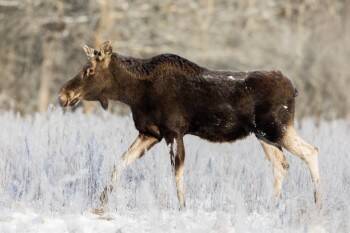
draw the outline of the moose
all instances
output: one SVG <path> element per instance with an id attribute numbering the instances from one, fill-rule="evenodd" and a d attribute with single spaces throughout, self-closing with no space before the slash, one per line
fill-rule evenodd
<path id="1" fill-rule="evenodd" d="M 110 181 L 103 190 L 100 196 L 101 206 L 99 210 L 103 212 L 110 194 L 117 183 L 123 170 L 137 159 L 142 157 L 147 150 L 164 139 L 170 150 L 170 159 L 175 178 L 176 188 L 180 209 L 185 207 L 184 171 L 185 151 L 183 138 L 187 134 L 194 135 L 211 142 L 232 142 L 252 134 L 259 140 L 267 159 L 271 162 L 273 168 L 274 184 L 274 193 L 277 199 L 281 196 L 282 182 L 287 173 L 289 165 L 284 154 L 284 148 L 304 161 L 309 169 L 314 187 L 314 200 L 316 204 L 320 204 L 320 182 L 318 162 L 318 149 L 308 143 L 299 136 L 294 128 L 295 100 L 298 92 L 290 80 L 279 71 L 262 71 L 242 72 L 220 71 L 211 70 L 200 66 L 182 57 L 172 54 L 162 54 L 146 59 L 135 58 L 122 55 L 114 52 L 110 41 L 106 41 L 97 49 L 91 48 L 85 45 L 83 48 L 88 58 L 88 62 L 75 77 L 64 84 L 59 93 L 59 102 L 62 107 L 76 106 L 81 100 L 92 101 L 98 101 L 104 110 L 108 108 L 109 100 L 121 101 L 130 107 L 134 123 L 139 134 L 128 150 L 124 153 L 120 162 L 114 166 Z"/>

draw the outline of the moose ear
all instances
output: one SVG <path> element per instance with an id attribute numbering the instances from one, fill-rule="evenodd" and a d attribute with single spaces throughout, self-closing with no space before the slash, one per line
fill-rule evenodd
<path id="1" fill-rule="evenodd" d="M 112 48 L 111 41 L 105 41 L 100 47 L 100 51 L 102 56 L 110 56 L 112 53 Z"/>
<path id="2" fill-rule="evenodd" d="M 91 48 L 86 45 L 84 45 L 83 48 L 88 58 L 90 59 L 94 58 L 95 54 L 96 54 L 96 50 L 93 48 Z"/>

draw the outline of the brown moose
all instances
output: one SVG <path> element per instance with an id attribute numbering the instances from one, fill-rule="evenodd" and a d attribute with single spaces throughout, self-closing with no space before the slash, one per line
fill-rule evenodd
<path id="1" fill-rule="evenodd" d="M 140 133 L 123 157 L 121 162 L 114 167 L 110 183 L 105 188 L 100 197 L 102 211 L 108 200 L 108 196 L 117 182 L 122 170 L 144 154 L 149 149 L 164 138 L 170 149 L 171 163 L 175 173 L 178 200 L 181 208 L 185 207 L 184 186 L 183 177 L 184 171 L 185 151 L 183 139 L 184 135 L 189 134 L 194 135 L 212 142 L 231 142 L 245 137 L 250 134 L 254 134 L 260 141 L 267 158 L 271 161 L 273 167 L 275 196 L 279 197 L 281 193 L 282 182 L 289 166 L 283 153 L 282 147 L 301 158 L 308 165 L 314 185 L 314 197 L 316 203 L 320 203 L 319 183 L 318 150 L 298 136 L 293 125 L 294 121 L 295 99 L 297 92 L 290 80 L 278 71 L 258 71 L 246 72 L 214 71 L 200 66 L 182 57 L 171 54 L 161 54 L 148 59 L 142 59 L 123 56 L 112 51 L 111 43 L 107 40 L 99 49 L 95 49 L 83 46 L 89 60 L 80 72 L 62 87 L 59 94 L 59 101 L 62 107 L 73 106 L 82 100 L 93 101 L 99 101 L 104 109 L 107 109 L 109 100 L 121 101 L 130 107 L 136 128 Z"/>

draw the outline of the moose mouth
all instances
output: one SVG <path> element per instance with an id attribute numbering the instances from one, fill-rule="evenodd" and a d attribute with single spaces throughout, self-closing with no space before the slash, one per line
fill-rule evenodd
<path id="1" fill-rule="evenodd" d="M 80 102 L 81 100 L 78 98 L 76 98 L 72 100 L 67 104 L 72 107 L 73 107 L 77 106 Z"/>

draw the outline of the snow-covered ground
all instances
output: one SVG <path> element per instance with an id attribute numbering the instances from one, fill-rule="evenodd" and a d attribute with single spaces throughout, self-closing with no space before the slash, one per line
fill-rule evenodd
<path id="1" fill-rule="evenodd" d="M 323 206 L 321 210 L 314 208 L 311 179 L 305 165 L 295 156 L 287 154 L 290 165 L 289 173 L 284 183 L 282 200 L 276 205 L 273 199 L 272 170 L 257 140 L 253 137 L 231 144 L 213 144 L 191 136 L 185 138 L 186 150 L 185 179 L 186 187 L 187 207 L 185 211 L 179 211 L 167 147 L 164 142 L 155 146 L 142 158 L 125 171 L 116 191 L 112 195 L 108 213 L 102 217 L 91 214 L 88 210 L 97 206 L 99 193 L 110 176 L 111 169 L 137 134 L 130 117 L 122 118 L 106 113 L 99 116 L 87 115 L 78 112 L 63 114 L 59 109 L 45 114 L 23 117 L 10 113 L 0 113 L 0 233 L 22 233 L 101 232 L 105 233 L 144 232 L 267 232 L 350 232 L 350 148 L 348 144 L 350 136 L 350 123 L 343 121 L 322 123 L 317 128 L 311 120 L 304 121 L 300 130 L 302 136 L 320 148 L 320 165 L 322 182 Z"/>

